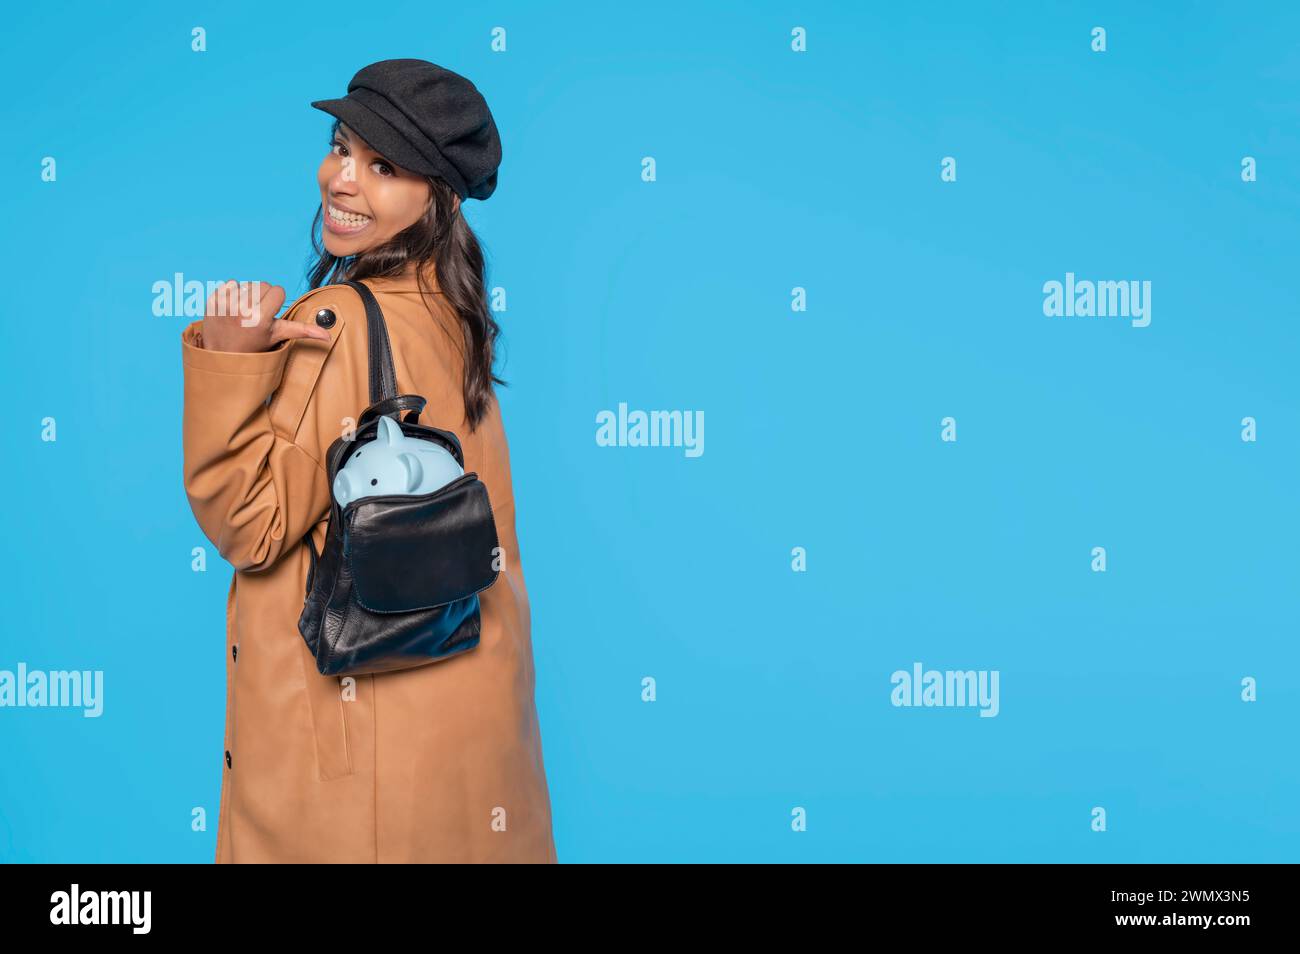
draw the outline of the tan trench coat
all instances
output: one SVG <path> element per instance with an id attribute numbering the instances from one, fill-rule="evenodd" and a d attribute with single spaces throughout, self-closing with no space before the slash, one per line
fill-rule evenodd
<path id="1" fill-rule="evenodd" d="M 228 596 L 225 657 L 227 689 L 223 770 L 215 862 L 556 862 L 549 797 L 535 706 L 529 606 L 519 554 L 508 449 L 498 404 L 471 434 L 464 419 L 458 327 L 444 296 L 422 297 L 410 269 L 405 277 L 367 280 L 387 318 L 399 393 L 419 393 L 429 401 L 419 421 L 453 431 L 462 441 L 466 464 L 487 486 L 506 563 L 495 584 L 481 594 L 481 643 L 471 651 L 417 669 L 351 678 L 321 675 L 297 627 L 311 558 L 301 539 L 311 528 L 318 552 L 323 545 L 331 497 L 322 463 L 327 449 L 368 404 L 366 320 L 360 297 L 347 286 L 320 287 L 299 298 L 282 320 L 315 321 L 319 308 L 335 312 L 330 341 L 292 340 L 264 353 L 223 353 L 195 347 L 196 320 L 182 332 L 184 485 L 198 525 L 235 571 Z"/>

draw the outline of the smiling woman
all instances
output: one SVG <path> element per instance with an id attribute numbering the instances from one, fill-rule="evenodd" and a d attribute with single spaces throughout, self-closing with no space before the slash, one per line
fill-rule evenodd
<path id="1" fill-rule="evenodd" d="M 500 332 L 487 304 L 483 255 L 462 210 L 462 200 L 492 195 L 501 154 L 497 131 L 485 101 L 469 81 L 432 63 L 404 58 L 372 64 L 355 75 L 346 98 L 312 103 L 335 116 L 327 153 L 316 172 L 321 195 L 313 226 L 310 289 L 276 320 L 284 289 L 264 283 L 226 283 L 183 333 L 185 490 L 200 527 L 235 570 L 226 604 L 227 711 L 216 862 L 555 862 L 550 804 L 535 706 L 530 607 L 519 555 L 508 443 L 495 393 L 494 342 Z M 463 454 L 464 480 L 474 474 L 485 484 L 497 535 L 495 583 L 479 592 L 481 621 L 474 651 L 395 671 L 324 675 L 301 627 L 318 552 L 325 567 L 333 501 L 327 470 L 330 451 L 372 401 L 370 328 L 387 327 L 395 395 L 420 396 L 419 422 L 454 433 Z M 385 563 L 386 581 L 420 577 L 412 560 Z"/>

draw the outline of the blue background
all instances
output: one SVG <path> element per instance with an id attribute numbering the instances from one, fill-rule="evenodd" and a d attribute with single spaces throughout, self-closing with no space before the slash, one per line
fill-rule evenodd
<path id="1" fill-rule="evenodd" d="M 192 573 L 190 548 L 205 545 L 181 485 L 181 330 L 192 318 L 152 315 L 154 281 L 263 278 L 299 294 L 330 119 L 307 103 L 340 94 L 362 64 L 402 55 L 430 59 L 470 77 L 488 98 L 504 142 L 498 190 L 466 211 L 508 296 L 500 394 L 511 446 L 523 563 L 532 602 L 538 704 L 560 861 L 1295 861 L 1300 843 L 1297 694 L 1298 457 L 1296 227 L 1300 198 L 1300 17 L 1292 4 L 995 4 L 654 3 L 651 7 L 599 4 L 181 4 L 15 6 L 2 39 L 6 299 L 3 388 L 7 511 L 0 669 L 104 669 L 106 713 L 92 720 L 75 709 L 0 709 L 0 859 L 14 861 L 212 861 L 222 769 L 224 606 L 231 571 L 210 546 L 208 572 Z M 892 707 L 889 674 L 917 661 L 932 669 L 999 669 L 1001 713 Z M 705 411 L 705 450 L 597 447 L 594 415 L 623 401 L 633 408 Z M 1152 281 L 1152 323 L 1044 317 L 1042 284 L 1078 278 Z M 808 29 L 808 53 L 790 52 L 792 27 Z M 207 28 L 207 53 L 190 52 L 191 27 Z M 941 157 L 958 159 L 958 181 L 940 182 Z M 957 418 L 958 442 L 940 442 L 940 419 Z M 1108 572 L 1090 571 L 1092 547 L 1107 547 Z M 808 572 L 791 572 L 793 546 L 808 548 Z M 1244 676 L 1258 679 L 1259 702 L 1240 701 Z M 42 157 L 57 158 L 58 182 L 40 181 Z M 44 416 L 58 419 L 58 442 L 39 440 Z M 642 677 L 658 680 L 658 702 L 641 702 Z M 808 312 L 790 311 L 793 287 L 807 288 Z M 1092 807 L 1107 809 L 1108 832 L 1090 830 Z M 1258 442 L 1239 439 L 1244 416 L 1258 420 Z M 1258 159 L 1258 182 L 1240 180 L 1245 155 Z M 489 49 L 494 26 L 507 29 L 507 53 Z M 791 832 L 793 807 L 807 808 L 808 831 Z M 192 807 L 207 809 L 208 830 L 190 831 Z M 1096 25 L 1108 29 L 1107 52 L 1089 49 Z M 645 155 L 656 157 L 658 181 L 640 180 Z"/>

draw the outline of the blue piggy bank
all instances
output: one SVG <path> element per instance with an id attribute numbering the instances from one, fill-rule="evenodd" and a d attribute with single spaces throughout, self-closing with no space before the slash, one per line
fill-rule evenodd
<path id="1" fill-rule="evenodd" d="M 419 495 L 430 493 L 464 474 L 463 469 L 452 454 L 440 445 L 427 440 L 407 437 L 392 417 L 380 417 L 376 438 L 350 454 L 347 463 L 337 472 L 332 493 L 340 507 L 363 497 L 393 494 Z"/>

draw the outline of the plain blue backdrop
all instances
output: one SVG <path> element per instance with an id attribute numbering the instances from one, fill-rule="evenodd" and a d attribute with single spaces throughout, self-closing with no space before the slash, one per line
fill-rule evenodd
<path id="1" fill-rule="evenodd" d="M 952 4 L 676 3 L 301 4 L 155 3 L 15 6 L 0 44 L 3 107 L 4 261 L 5 606 L 0 668 L 104 670 L 105 714 L 90 720 L 74 709 L 0 709 L 0 860 L 211 862 L 223 765 L 224 609 L 230 573 L 193 521 L 181 481 L 181 317 L 152 315 L 154 281 L 268 279 L 299 295 L 330 119 L 307 104 L 343 93 L 353 72 L 378 58 L 424 57 L 470 77 L 489 100 L 504 142 L 498 191 L 465 209 L 490 258 L 489 286 L 505 288 L 502 406 L 511 447 L 522 559 L 532 603 L 538 706 L 560 861 L 1295 861 L 1300 847 L 1297 652 L 1299 410 L 1296 246 L 1300 188 L 1300 17 L 1292 4 Z M 1000 714 L 892 707 L 890 674 L 917 661 L 930 668 L 1000 670 Z M 706 450 L 598 447 L 594 415 L 623 401 L 633 408 L 703 410 Z M 1042 284 L 1079 278 L 1152 281 L 1152 323 L 1044 317 Z M 191 572 L 192 547 L 209 549 L 208 572 Z M 940 182 L 942 157 L 958 159 L 958 181 Z M 1258 182 L 1241 181 L 1241 157 L 1257 158 Z M 1091 572 L 1092 547 L 1107 547 L 1108 571 Z M 957 418 L 958 442 L 939 440 L 944 416 Z M 190 51 L 192 27 L 207 29 L 207 52 Z M 807 29 L 808 52 L 791 52 L 792 28 Z M 1258 702 L 1240 700 L 1244 677 L 1258 679 Z M 1092 27 L 1107 28 L 1107 52 L 1090 49 Z M 807 572 L 791 572 L 794 546 L 807 548 Z M 1106 808 L 1108 831 L 1091 831 L 1092 807 Z M 44 417 L 57 419 L 57 442 L 39 439 Z M 656 158 L 657 182 L 641 180 L 642 157 Z M 790 310 L 793 288 L 807 289 L 807 312 Z M 507 52 L 490 50 L 492 28 L 506 29 Z M 657 680 L 657 702 L 640 701 L 644 677 Z M 807 809 L 807 832 L 791 831 L 793 808 Z M 207 831 L 191 831 L 192 808 L 207 810 Z M 40 179 L 45 156 L 57 159 L 57 182 Z M 1258 441 L 1240 439 L 1246 416 L 1258 421 Z"/>

